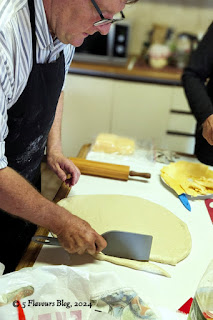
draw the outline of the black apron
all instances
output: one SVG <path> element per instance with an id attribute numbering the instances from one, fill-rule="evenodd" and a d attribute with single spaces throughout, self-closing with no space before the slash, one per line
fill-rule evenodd
<path id="1" fill-rule="evenodd" d="M 197 124 L 195 138 L 195 154 L 197 158 L 200 162 L 205 164 L 208 165 L 213 166 L 213 146 L 210 145 L 203 136 L 202 133 L 203 129 L 201 125 Z"/>
<path id="2" fill-rule="evenodd" d="M 202 125 L 202 124 L 197 122 L 195 137 L 195 154 L 199 161 L 207 165 L 209 165 L 213 166 L 213 146 L 210 145 L 202 135 L 203 130 Z M 207 84 L 206 87 L 207 93 L 212 103 L 213 103 L 213 79 L 211 76 L 210 79 Z"/>
<path id="3" fill-rule="evenodd" d="M 36 64 L 36 46 L 35 23 L 35 15 L 34 0 L 28 0 L 32 33 L 33 61 L 33 66 L 26 87 L 16 103 L 11 108 L 8 112 L 8 124 L 9 132 L 5 142 L 5 151 L 8 161 L 8 166 L 14 169 L 24 177 L 40 191 L 40 165 L 43 157 L 48 135 L 54 120 L 56 108 L 64 81 L 65 65 L 63 51 L 55 63 Z M 36 230 L 37 226 L 24 220 L 0 211 L 0 261 L 6 265 L 5 273 L 14 271 Z M 15 190 L 10 191 L 15 193 Z"/>

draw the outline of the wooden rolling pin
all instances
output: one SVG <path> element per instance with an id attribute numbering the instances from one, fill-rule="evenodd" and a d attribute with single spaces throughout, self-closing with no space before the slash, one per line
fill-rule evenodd
<path id="1" fill-rule="evenodd" d="M 115 179 L 127 181 L 129 178 L 129 176 L 137 176 L 149 179 L 152 175 L 149 173 L 143 173 L 139 172 L 131 171 L 129 166 L 106 163 L 88 160 L 80 158 L 76 158 L 70 157 L 72 158 L 68 158 L 73 161 L 74 164 L 78 167 L 82 174 L 89 175 L 97 176 Z"/>

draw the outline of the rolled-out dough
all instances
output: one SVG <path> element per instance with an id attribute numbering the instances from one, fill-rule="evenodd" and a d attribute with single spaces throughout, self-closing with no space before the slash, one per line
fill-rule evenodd
<path id="1" fill-rule="evenodd" d="M 100 234 L 111 230 L 115 230 L 139 233 L 151 235 L 153 236 L 152 246 L 149 260 L 166 264 L 175 265 L 180 261 L 187 257 L 191 249 L 191 237 L 187 226 L 185 223 L 164 207 L 152 202 L 139 197 L 120 195 L 77 195 L 69 197 L 58 202 L 58 204 L 74 214 L 90 223 L 91 226 Z"/>

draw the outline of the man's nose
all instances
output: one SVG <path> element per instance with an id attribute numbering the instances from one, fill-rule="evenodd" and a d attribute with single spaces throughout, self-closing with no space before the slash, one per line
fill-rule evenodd
<path id="1" fill-rule="evenodd" d="M 100 26 L 96 26 L 96 28 L 100 34 L 105 35 L 107 35 L 109 33 L 111 25 L 111 23 L 108 23 L 108 24 Z"/>

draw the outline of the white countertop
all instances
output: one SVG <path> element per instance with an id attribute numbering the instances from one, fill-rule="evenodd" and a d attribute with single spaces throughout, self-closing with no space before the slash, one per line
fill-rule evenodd
<path id="1" fill-rule="evenodd" d="M 205 204 L 204 200 L 190 200 L 191 212 L 188 211 L 182 204 L 175 193 L 170 190 L 160 179 L 160 169 L 166 164 L 156 163 L 151 160 L 148 153 L 139 152 L 134 156 L 116 156 L 90 152 L 87 159 L 129 165 L 132 170 L 144 172 L 150 172 L 152 175 L 150 180 L 140 178 L 130 179 L 127 181 L 122 181 L 82 175 L 76 186 L 72 188 L 69 196 L 87 194 L 117 194 L 138 196 L 164 206 L 187 224 L 192 238 L 192 250 L 188 257 L 175 266 L 161 264 L 157 264 L 171 275 L 171 279 L 162 276 L 115 265 L 108 262 L 101 261 L 97 261 L 88 255 L 79 256 L 75 255 L 70 256 L 62 248 L 54 247 L 44 246 L 41 251 L 34 266 L 38 266 L 50 264 L 65 264 L 85 270 L 94 272 L 113 271 L 117 273 L 124 283 L 133 288 L 146 302 L 150 302 L 155 306 L 166 307 L 176 312 L 190 297 L 194 297 L 195 292 L 199 282 L 209 263 L 213 258 L 213 252 L 212 248 L 213 238 L 213 226 L 207 210 Z M 197 161 L 190 158 L 184 158 L 184 160 L 193 161 Z"/>

